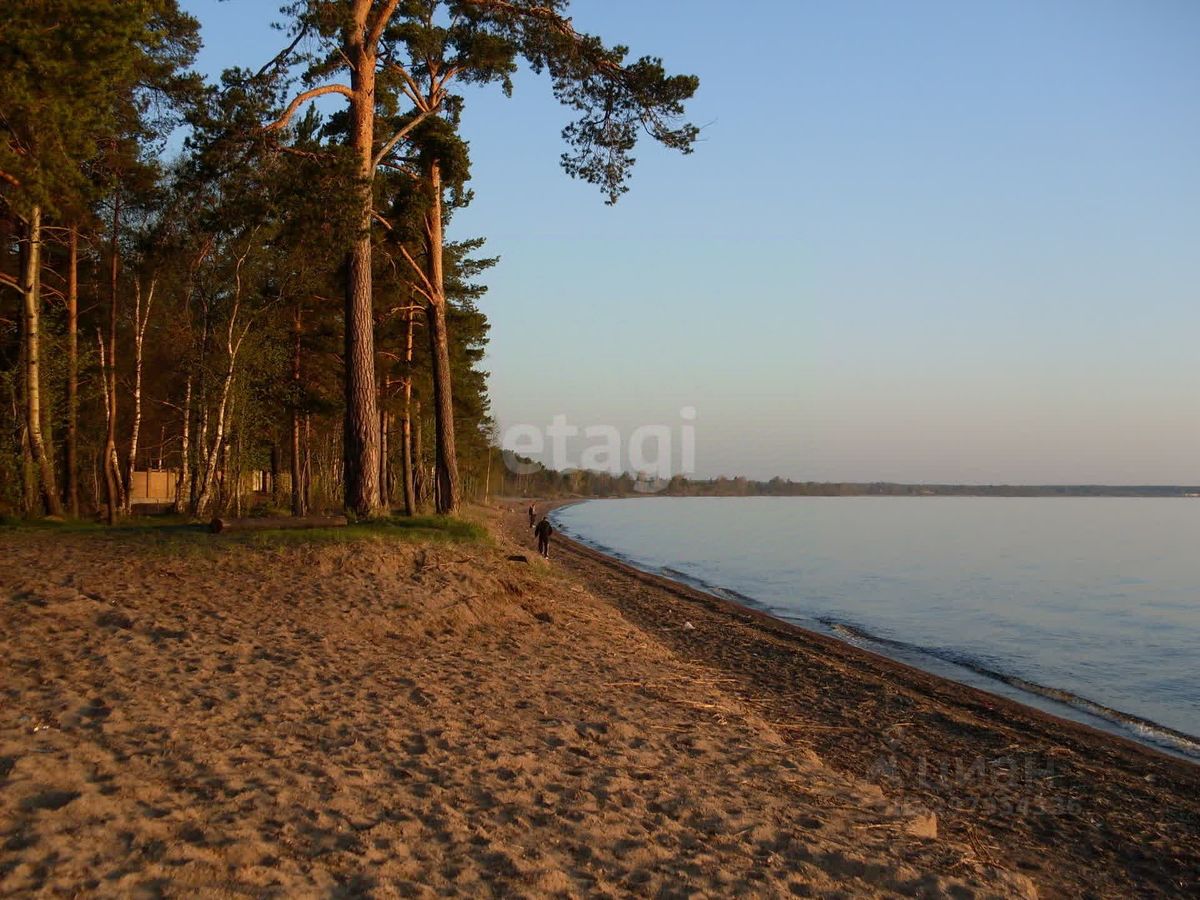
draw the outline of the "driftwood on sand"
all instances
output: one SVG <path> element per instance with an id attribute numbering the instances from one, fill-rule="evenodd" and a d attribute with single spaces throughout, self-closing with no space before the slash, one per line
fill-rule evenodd
<path id="1" fill-rule="evenodd" d="M 214 518 L 210 524 L 210 528 L 213 533 L 221 533 L 229 531 L 256 531 L 286 529 L 305 529 L 343 527 L 349 525 L 346 516 L 307 516 L 296 517 Z"/>

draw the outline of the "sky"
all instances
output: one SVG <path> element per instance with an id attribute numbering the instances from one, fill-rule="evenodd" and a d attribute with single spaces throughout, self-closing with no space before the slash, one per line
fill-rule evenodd
<path id="1" fill-rule="evenodd" d="M 511 100 L 494 90 L 469 90 L 463 126 L 472 153 L 474 202 L 454 218 L 449 238 L 486 237 L 488 253 L 501 256 L 482 306 L 493 325 L 486 366 L 501 433 L 515 426 L 613 426 L 628 450 L 640 426 L 667 427 L 677 470 L 686 441 L 694 440 L 696 474 L 803 480 L 995 483 L 1200 484 L 1200 4 L 1190 0 L 908 0 L 741 0 L 574 0 L 575 25 L 702 80 L 688 117 L 704 129 L 694 154 L 684 157 L 646 143 L 639 151 L 631 192 L 610 208 L 597 190 L 562 173 L 560 130 L 570 120 L 542 78 L 523 73 Z M 230 65 L 260 66 L 282 46 L 274 0 L 181 0 L 204 25 L 200 69 L 213 74 Z M 570 463 L 590 444 L 584 437 L 569 444 Z"/>

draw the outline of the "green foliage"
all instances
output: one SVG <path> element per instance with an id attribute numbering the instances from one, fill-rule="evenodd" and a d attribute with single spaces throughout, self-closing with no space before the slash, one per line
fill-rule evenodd
<path id="1" fill-rule="evenodd" d="M 610 205 L 628 190 L 627 183 L 636 160 L 632 155 L 640 136 L 645 133 L 666 147 L 688 153 L 699 135 L 697 127 L 683 121 L 686 103 L 699 88 L 699 79 L 689 75 L 668 76 L 661 60 L 650 56 L 628 63 L 626 46 L 608 46 L 597 36 L 576 32 L 567 15 L 569 2 L 562 0 L 458 0 L 446 4 L 448 15 L 471 23 L 473 28 L 515 49 L 537 72 L 548 71 L 556 99 L 579 116 L 562 131 L 569 150 L 561 156 L 566 173 L 600 187 Z"/>
<path id="2" fill-rule="evenodd" d="M 85 512 L 100 502 L 106 419 L 99 360 L 115 305 L 116 451 L 123 471 L 132 452 L 135 292 L 156 296 L 146 328 L 137 467 L 185 468 L 184 501 L 196 492 L 196 473 L 207 467 L 216 480 L 215 511 L 287 507 L 287 471 L 296 462 L 314 510 L 341 508 L 344 464 L 340 420 L 345 409 L 344 258 L 364 227 L 364 189 L 343 111 L 327 117 L 289 103 L 297 90 L 349 79 L 347 54 L 355 4 L 347 0 L 296 0 L 283 8 L 289 46 L 262 69 L 235 68 L 208 86 L 187 69 L 199 47 L 198 24 L 170 0 L 10 0 L 0 18 L 0 301 L 15 298 L 23 219 L 34 204 L 45 210 L 42 338 L 43 429 L 61 466 L 67 427 L 67 227 L 78 234 L 79 479 Z M 507 95 L 521 60 L 550 75 L 553 91 L 579 118 L 567 131 L 566 171 L 600 185 L 613 201 L 625 188 L 639 134 L 687 153 L 696 130 L 678 122 L 696 79 L 668 75 L 656 59 L 627 62 L 625 49 L 573 31 L 564 0 L 401 0 L 387 23 L 377 23 L 374 151 L 380 171 L 371 177 L 374 302 L 380 405 L 394 417 L 403 412 L 401 386 L 409 386 L 418 478 L 428 492 L 435 429 L 431 357 L 421 309 L 425 302 L 415 268 L 442 254 L 454 416 L 465 494 L 481 496 L 489 468 L 499 469 L 483 363 L 490 325 L 479 308 L 484 274 L 497 260 L 481 256 L 483 238 L 432 247 L 427 229 L 435 167 L 441 175 L 443 224 L 471 200 L 469 149 L 457 131 L 464 103 L 455 86 L 492 84 Z M 22 448 L 22 339 L 10 311 L 0 305 L 0 511 L 28 509 L 29 474 Z M 163 159 L 168 137 L 181 122 L 188 128 L 181 156 Z M 411 363 L 405 359 L 409 323 L 417 332 Z M 402 464 L 395 433 L 389 460 L 393 472 Z M 269 483 L 266 494 L 251 492 L 250 483 Z M 391 138 L 416 123 L 402 141 Z"/>
<path id="3" fill-rule="evenodd" d="M 230 537 L 244 538 L 244 542 L 259 545 L 289 545 L 315 543 L 342 543 L 361 540 L 397 541 L 407 543 L 486 543 L 491 539 L 487 531 L 481 524 L 457 517 L 415 516 L 411 517 L 387 517 L 354 523 L 344 528 L 318 529 L 236 533 Z"/>
<path id="4" fill-rule="evenodd" d="M 643 134 L 668 148 L 689 154 L 700 132 L 684 119 L 686 102 L 696 94 L 700 81 L 693 75 L 668 75 L 661 59 L 649 56 L 629 61 L 627 48 L 575 30 L 569 17 L 569 0 L 408 0 L 400 4 L 382 32 L 378 55 L 384 62 L 378 75 L 377 98 L 380 126 L 392 125 L 409 114 L 405 88 L 416 83 L 428 90 L 451 74 L 456 81 L 469 84 L 498 84 L 506 96 L 513 91 L 512 76 L 522 58 L 537 72 L 548 72 L 555 97 L 578 117 L 562 131 L 569 150 L 561 157 L 567 174 L 599 186 L 611 204 L 625 192 L 635 161 L 632 153 Z M 352 21 L 351 4 L 343 0 L 296 0 L 282 8 L 295 47 L 308 49 L 281 56 L 270 70 L 279 84 L 291 67 L 301 69 L 304 85 L 322 84 L 346 67 L 344 48 Z M 463 101 L 456 97 L 444 111 L 453 122 Z"/>
<path id="5" fill-rule="evenodd" d="M 98 189 L 89 167 L 123 141 L 162 136 L 169 130 L 171 107 L 198 86 L 197 79 L 184 72 L 199 47 L 198 22 L 180 11 L 175 0 L 36 0 L 9 0 L 0 21 L 0 160 L 5 202 L 18 211 L 37 203 L 58 215 L 78 217 Z"/>

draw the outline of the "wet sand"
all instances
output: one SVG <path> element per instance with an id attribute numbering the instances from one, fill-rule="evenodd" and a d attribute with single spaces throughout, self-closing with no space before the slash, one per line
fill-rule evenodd
<path id="1" fill-rule="evenodd" d="M 4 531 L 0 576 L 0 894 L 16 896 L 210 897 L 577 896 L 842 896 L 1012 897 L 1034 895 L 1029 879 L 995 864 L 986 841 L 946 831 L 922 806 L 855 775 L 852 766 L 816 755 L 835 712 L 810 709 L 785 719 L 746 686 L 745 675 L 696 650 L 730 612 L 673 594 L 580 552 L 565 566 L 535 559 L 519 512 L 489 513 L 495 544 L 415 545 L 367 540 L 344 544 L 248 546 L 202 535 L 161 542 L 137 535 Z M 687 609 L 696 631 L 683 631 L 681 603 Z"/>
<path id="2" fill-rule="evenodd" d="M 936 811 L 941 834 L 972 847 L 979 858 L 1030 876 L 1044 897 L 1200 896 L 1200 767 L 1130 741 L 946 680 L 627 565 L 559 536 L 554 559 L 666 647 L 724 681 L 725 689 L 772 724 L 791 745 L 811 749 L 837 771 L 880 785 L 887 796 Z"/>

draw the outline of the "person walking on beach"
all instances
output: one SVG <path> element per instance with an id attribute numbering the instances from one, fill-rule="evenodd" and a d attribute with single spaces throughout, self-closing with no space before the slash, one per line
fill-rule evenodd
<path id="1" fill-rule="evenodd" d="M 536 524 L 536 507 L 534 503 L 531 503 L 528 509 L 529 523 L 531 529 L 534 529 Z"/>
<path id="2" fill-rule="evenodd" d="M 553 532 L 553 529 L 548 520 L 544 517 L 536 526 L 535 531 L 538 541 L 538 551 L 545 559 L 549 560 L 549 549 L 550 537 Z"/>

